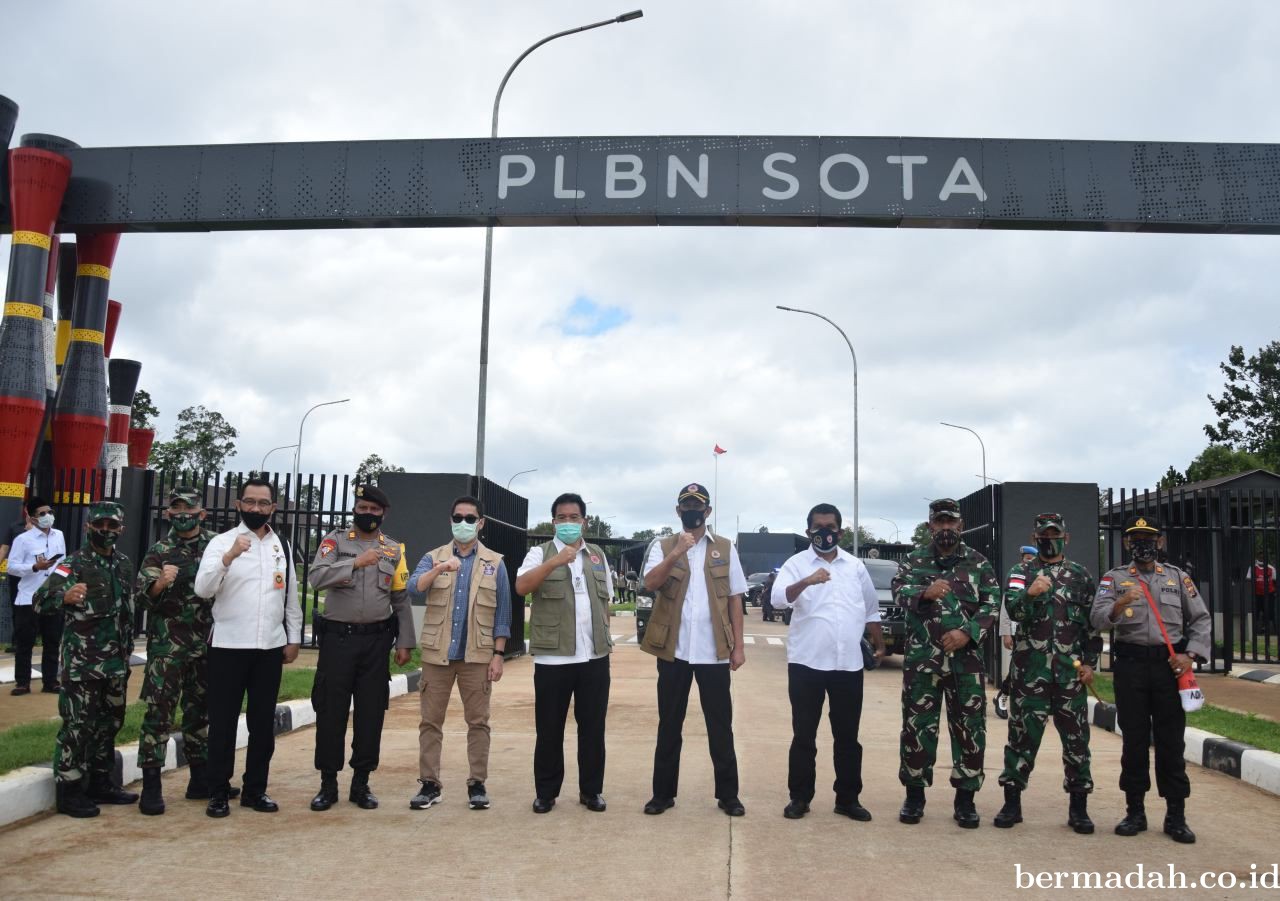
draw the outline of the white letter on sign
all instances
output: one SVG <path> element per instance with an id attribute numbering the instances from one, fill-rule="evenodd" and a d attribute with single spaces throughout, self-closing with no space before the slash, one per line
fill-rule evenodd
<path id="1" fill-rule="evenodd" d="M 646 189 L 646 181 L 641 172 L 643 163 L 639 156 L 631 154 L 609 154 L 606 159 L 606 182 L 605 197 L 612 199 L 629 199 L 641 196 Z M 631 181 L 634 187 L 623 190 L 617 187 L 618 181 Z M 626 169 L 619 169 L 619 164 L 628 164 Z"/>
<path id="2" fill-rule="evenodd" d="M 784 200 L 792 198 L 798 194 L 799 182 L 797 178 L 791 174 L 776 168 L 776 163 L 783 162 L 794 164 L 798 160 L 793 154 L 782 152 L 777 152 L 767 155 L 763 162 L 764 173 L 768 176 L 777 179 L 789 185 L 784 191 L 767 187 L 762 189 L 763 195 L 767 198 L 775 200 Z"/>
<path id="3" fill-rule="evenodd" d="M 823 161 L 820 170 L 820 186 L 826 195 L 839 200 L 849 200 L 860 196 L 868 186 L 869 174 L 865 164 L 856 156 L 849 154 L 834 154 Z M 837 190 L 831 184 L 829 178 L 831 169 L 836 165 L 842 163 L 852 165 L 858 173 L 858 181 L 855 187 L 846 191 Z"/>
<path id="4" fill-rule="evenodd" d="M 667 194 L 669 198 L 675 198 L 677 189 L 677 176 L 681 177 L 692 188 L 699 198 L 706 199 L 708 192 L 709 175 L 708 170 L 708 155 L 704 153 L 699 155 L 698 166 L 698 174 L 696 179 L 687 167 L 673 154 L 668 156 L 668 167 Z"/>
<path id="5" fill-rule="evenodd" d="M 939 195 L 939 201 L 946 201 L 953 193 L 966 193 L 975 195 L 978 200 L 986 202 L 987 196 L 971 166 L 964 157 L 958 157 Z M 963 175 L 966 183 L 960 183 L 959 179 Z"/>
<path id="6" fill-rule="evenodd" d="M 886 161 L 892 165 L 899 165 L 903 166 L 902 183 L 903 200 L 913 200 L 913 176 L 912 167 L 918 164 L 922 165 L 927 163 L 928 157 L 923 155 L 913 156 L 903 156 L 891 155 L 886 157 Z"/>
<path id="7" fill-rule="evenodd" d="M 567 189 L 564 185 L 564 155 L 557 155 L 555 159 L 555 173 L 553 193 L 556 199 L 581 199 L 585 197 L 585 191 L 580 189 Z"/>
<path id="8" fill-rule="evenodd" d="M 535 170 L 534 162 L 530 156 L 515 154 L 514 155 L 501 155 L 499 165 L 498 199 L 506 199 L 509 188 L 527 185 L 533 179 Z M 517 177 L 512 177 L 511 170 L 513 163 L 524 167 L 524 173 Z"/>

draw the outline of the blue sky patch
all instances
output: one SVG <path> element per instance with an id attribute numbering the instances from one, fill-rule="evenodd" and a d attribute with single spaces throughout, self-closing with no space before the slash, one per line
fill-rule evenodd
<path id="1" fill-rule="evenodd" d="M 562 334 L 573 336 L 593 336 L 602 334 L 627 323 L 631 318 L 631 313 L 619 307 L 602 305 L 585 296 L 579 295 L 568 310 L 561 324 Z"/>

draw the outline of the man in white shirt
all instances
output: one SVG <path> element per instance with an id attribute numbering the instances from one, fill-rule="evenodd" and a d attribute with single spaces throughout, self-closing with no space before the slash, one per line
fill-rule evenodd
<path id="1" fill-rule="evenodd" d="M 683 723 L 692 681 L 697 680 L 713 766 L 716 798 L 720 809 L 732 817 L 746 814 L 738 795 L 738 771 L 733 739 L 730 673 L 744 664 L 742 597 L 748 587 L 736 550 L 728 539 L 707 533 L 706 521 L 711 510 L 709 493 L 703 485 L 694 482 L 679 490 L 676 509 L 684 531 L 651 543 L 643 573 L 644 586 L 655 594 L 654 605 L 640 648 L 657 657 L 659 725 L 654 759 L 653 796 L 643 809 L 646 814 L 659 815 L 674 805 L 677 792 Z"/>
<path id="2" fill-rule="evenodd" d="M 857 739 L 863 700 L 863 634 L 869 633 L 878 660 L 884 658 L 885 650 L 875 586 L 863 562 L 837 546 L 843 525 L 840 512 L 834 505 L 823 503 L 812 508 L 807 517 L 807 532 L 812 547 L 791 557 L 781 568 L 772 590 L 772 605 L 779 610 L 793 609 L 788 642 L 788 689 L 792 710 L 793 739 L 790 747 L 788 781 L 790 801 L 783 811 L 785 818 L 798 819 L 808 813 L 815 790 L 816 737 L 825 697 L 829 702 L 829 716 L 833 739 L 835 813 L 860 821 L 869 821 L 872 815 L 858 802 L 862 786 L 862 747 Z"/>
<path id="3" fill-rule="evenodd" d="M 64 534 L 53 526 L 55 519 L 51 505 L 42 498 L 33 495 L 26 501 L 26 511 L 34 523 L 34 527 L 15 536 L 8 557 L 8 574 L 19 581 L 14 601 L 15 686 L 11 691 L 11 695 L 24 695 L 30 692 L 32 654 L 37 633 L 42 639 L 41 673 L 42 677 L 42 692 L 56 694 L 59 690 L 58 669 L 63 620 L 62 613 L 39 615 L 33 605 L 33 595 L 49 577 L 58 561 L 66 554 Z"/>
<path id="4" fill-rule="evenodd" d="M 206 812 L 212 818 L 229 816 L 230 779 L 233 774 L 238 717 L 247 693 L 246 717 L 249 739 L 240 805 L 261 812 L 277 812 L 278 806 L 266 793 L 270 761 L 274 751 L 274 717 L 283 665 L 296 659 L 301 642 L 302 616 L 288 545 L 268 525 L 276 508 L 274 488 L 265 479 L 251 478 L 241 483 L 237 505 L 242 524 L 211 539 L 203 554 L 193 589 L 197 596 L 214 599 L 212 610 L 214 624 L 209 644 L 208 661 L 209 736 L 207 769 L 210 797 Z"/>
<path id="5" fill-rule="evenodd" d="M 532 593 L 530 650 L 534 658 L 536 744 L 534 753 L 535 813 L 548 813 L 554 805 L 564 780 L 564 731 L 571 699 L 578 731 L 579 802 L 593 812 L 603 812 L 607 806 L 602 794 L 605 763 L 605 725 L 610 685 L 609 655 L 611 648 L 609 605 L 614 593 L 608 561 L 600 548 L 586 543 L 583 534 L 587 514 L 582 496 L 568 492 L 557 497 L 551 506 L 555 536 L 552 541 L 530 548 L 516 576 L 516 593 L 521 596 Z"/>

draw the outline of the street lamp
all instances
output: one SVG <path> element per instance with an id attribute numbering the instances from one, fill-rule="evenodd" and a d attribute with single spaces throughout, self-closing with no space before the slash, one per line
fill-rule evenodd
<path id="1" fill-rule="evenodd" d="M 258 471 L 261 473 L 265 473 L 265 463 L 268 457 L 273 453 L 279 450 L 284 449 L 295 448 L 298 446 L 296 445 L 286 445 L 273 448 L 266 453 L 263 458 Z"/>
<path id="2" fill-rule="evenodd" d="M 975 477 L 983 478 L 984 484 L 989 483 L 1003 484 L 1003 480 L 998 479 L 994 477 L 989 477 L 981 475 L 975 474 Z"/>
<path id="3" fill-rule="evenodd" d="M 802 313 L 820 318 L 836 329 L 844 339 L 849 348 L 853 364 L 853 401 L 854 415 L 853 419 L 854 471 L 853 544 L 853 555 L 857 557 L 859 545 L 859 510 L 858 477 L 859 468 L 858 457 L 858 414 L 857 361 L 853 346 L 846 334 L 835 322 L 823 315 L 812 311 L 776 305 L 779 310 Z"/>
<path id="4" fill-rule="evenodd" d="M 894 536 L 894 540 L 897 544 L 899 533 L 899 528 L 895 521 L 884 517 L 872 517 L 889 523 L 894 526 L 895 531 Z"/>
<path id="5" fill-rule="evenodd" d="M 301 495 L 298 484 L 300 476 L 300 467 L 303 430 L 306 420 L 313 411 L 321 407 L 349 402 L 350 398 L 338 400 L 317 404 L 308 409 L 300 421 L 297 444 L 295 445 L 294 466 L 290 490 L 293 496 L 294 504 L 294 513 L 290 530 L 292 552 L 297 553 L 297 527 L 300 510 Z"/>
<path id="6" fill-rule="evenodd" d="M 482 309 L 478 393 L 477 436 L 475 473 L 477 480 L 477 494 L 484 476 L 484 464 L 490 297 L 493 242 L 493 228 L 490 224 L 486 229 L 482 298 Z M 553 34 L 538 41 L 526 49 L 508 68 L 499 85 L 494 99 L 491 127 L 491 140 L 497 141 L 498 133 L 499 107 L 502 95 L 509 78 L 520 63 L 536 49 L 553 40 L 608 25 L 630 21 L 644 16 L 642 10 L 635 10 L 615 17 Z"/>
<path id="7" fill-rule="evenodd" d="M 520 471 L 512 475 L 506 486 L 509 491 L 511 485 L 515 478 L 521 475 L 530 473 L 537 472 L 537 468 Z"/>
<path id="8" fill-rule="evenodd" d="M 597 537 L 602 537 L 603 531 L 603 524 L 605 521 L 615 519 L 617 516 L 610 516 L 606 517 L 596 517 L 597 521 L 596 525 L 597 529 Z"/>
<path id="9" fill-rule="evenodd" d="M 944 422 L 940 422 L 940 425 L 966 431 L 974 435 L 980 444 L 982 463 L 982 472 L 980 477 L 982 480 L 984 490 L 988 485 L 988 481 L 986 473 L 986 464 L 985 445 L 980 436 L 974 429 L 964 426 Z M 994 488 L 992 488 L 991 495 L 991 521 L 990 525 L 994 536 L 995 524 L 995 497 Z"/>

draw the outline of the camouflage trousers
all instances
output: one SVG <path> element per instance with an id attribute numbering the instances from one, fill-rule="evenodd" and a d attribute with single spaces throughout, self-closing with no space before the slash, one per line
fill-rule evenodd
<path id="1" fill-rule="evenodd" d="M 58 782 L 74 781 L 86 776 L 111 773 L 114 768 L 114 740 L 124 722 L 127 676 L 79 680 L 64 680 L 59 694 L 59 708 L 62 724 L 57 737 L 54 758 L 55 775 Z"/>
<path id="2" fill-rule="evenodd" d="M 1047 720 L 1051 713 L 1061 741 L 1064 772 L 1063 788 L 1068 792 L 1091 792 L 1093 787 L 1090 766 L 1088 710 L 1086 689 L 1082 682 L 1074 680 L 1067 684 L 1041 680 L 1030 684 L 1015 674 L 1012 682 L 1008 736 L 1004 754 L 1004 767 L 998 781 L 1002 785 L 1012 784 L 1025 791 L 1044 733 Z"/>
<path id="3" fill-rule="evenodd" d="M 148 656 L 140 697 L 148 704 L 139 737 L 138 766 L 143 768 L 164 766 L 168 740 L 176 725 L 175 715 L 180 705 L 182 714 L 181 731 L 184 741 L 183 750 L 189 763 L 202 764 L 206 763 L 208 742 L 207 657 L 202 655 L 174 654 Z"/>
<path id="4" fill-rule="evenodd" d="M 901 735 L 899 780 L 906 787 L 932 786 L 942 706 L 945 698 L 952 757 L 951 783 L 955 788 L 978 791 L 984 780 L 983 764 L 985 749 L 985 694 L 982 674 L 973 673 L 936 673 L 914 670 L 904 670 L 902 695 L 903 723 Z"/>

